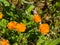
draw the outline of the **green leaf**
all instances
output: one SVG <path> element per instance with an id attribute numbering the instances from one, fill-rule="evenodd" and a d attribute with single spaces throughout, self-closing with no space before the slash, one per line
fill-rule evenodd
<path id="1" fill-rule="evenodd" d="M 46 40 L 44 45 L 49 45 L 50 42 L 51 44 L 51 40 Z"/>
<path id="2" fill-rule="evenodd" d="M 6 0 L 0 0 L 0 2 L 4 2 Z"/>
<path id="3" fill-rule="evenodd" d="M 31 15 L 29 15 L 26 17 L 30 20 L 33 20 L 33 15 L 29 14 Z"/>
<path id="4" fill-rule="evenodd" d="M 42 45 L 40 44 L 44 42 L 44 40 L 40 39 L 39 39 L 37 43 L 37 45 Z"/>
<path id="5" fill-rule="evenodd" d="M 43 39 L 46 38 L 42 35 L 43 36 L 40 36 L 37 42 L 37 45 L 41 45 L 45 40 Z"/>
<path id="6" fill-rule="evenodd" d="M 48 44 L 50 45 L 58 45 L 56 44 L 60 43 L 60 38 L 58 38 L 52 41 L 50 41 L 52 42 Z"/>
<path id="7" fill-rule="evenodd" d="M 28 9 L 27 10 L 26 9 L 27 13 L 29 13 L 33 10 L 34 6 L 35 5 L 30 5 Z"/>
<path id="8" fill-rule="evenodd" d="M 13 45 L 18 45 L 18 43 L 14 43 Z"/>
<path id="9" fill-rule="evenodd" d="M 9 5 L 8 1 L 5 1 L 3 2 L 5 6 L 9 6 L 10 4 Z"/>
<path id="10" fill-rule="evenodd" d="M 56 2 L 56 6 L 60 7 L 60 2 Z"/>
<path id="11" fill-rule="evenodd" d="M 0 0 L 0 2 L 2 2 L 5 6 L 9 6 L 10 5 L 8 1 L 6 0 Z"/>
<path id="12" fill-rule="evenodd" d="M 0 26 L 6 28 L 7 22 L 7 20 L 3 19 L 1 20 L 0 21 Z"/>

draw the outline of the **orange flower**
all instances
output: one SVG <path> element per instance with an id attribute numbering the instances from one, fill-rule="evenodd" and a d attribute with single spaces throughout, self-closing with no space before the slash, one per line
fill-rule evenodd
<path id="1" fill-rule="evenodd" d="M 36 23 L 41 22 L 41 17 L 37 14 L 35 14 L 33 18 L 34 22 L 38 22 Z"/>
<path id="2" fill-rule="evenodd" d="M 18 23 L 16 27 L 17 31 L 20 32 L 24 32 L 26 29 L 26 25 L 22 23 Z"/>
<path id="3" fill-rule="evenodd" d="M 41 24 L 39 27 L 40 32 L 45 35 L 49 32 L 49 25 L 47 24 Z"/>
<path id="4" fill-rule="evenodd" d="M 0 19 L 2 19 L 3 15 L 0 11 Z"/>
<path id="5" fill-rule="evenodd" d="M 0 40 L 0 45 L 10 45 L 8 40 Z"/>
<path id="6" fill-rule="evenodd" d="M 16 26 L 16 22 L 12 21 L 7 24 L 8 29 L 13 30 Z"/>

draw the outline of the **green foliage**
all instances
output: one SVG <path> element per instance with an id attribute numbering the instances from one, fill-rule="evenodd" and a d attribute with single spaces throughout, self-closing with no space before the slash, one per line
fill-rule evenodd
<path id="1" fill-rule="evenodd" d="M 1 20 L 0 21 L 0 27 L 6 28 L 7 23 L 8 21 L 4 19 L 3 19 Z"/>
<path id="2" fill-rule="evenodd" d="M 2 2 L 5 6 L 9 6 L 10 5 L 8 1 L 4 0 L 0 0 L 0 2 Z"/>
<path id="3" fill-rule="evenodd" d="M 27 10 L 26 10 L 28 14 L 31 13 L 32 9 L 33 11 L 34 5 L 30 5 Z"/>
<path id="4" fill-rule="evenodd" d="M 52 41 L 51 42 L 49 45 L 56 45 L 60 43 L 60 38 L 58 38 Z"/>
<path id="5" fill-rule="evenodd" d="M 37 45 L 56 45 L 60 43 L 60 38 L 54 39 L 53 40 L 47 39 L 47 37 L 44 38 L 43 36 L 40 36 L 37 42 Z"/>

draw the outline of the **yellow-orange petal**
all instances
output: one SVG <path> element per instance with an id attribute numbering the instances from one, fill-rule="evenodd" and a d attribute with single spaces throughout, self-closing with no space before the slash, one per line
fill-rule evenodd
<path id="1" fill-rule="evenodd" d="M 10 45 L 8 40 L 0 40 L 0 44 L 3 45 Z"/>
<path id="2" fill-rule="evenodd" d="M 37 23 L 41 22 L 41 17 L 37 14 L 36 13 L 33 17 L 34 22 L 38 22 Z"/>
<path id="3" fill-rule="evenodd" d="M 0 19 L 2 19 L 3 15 L 0 11 Z"/>
<path id="4" fill-rule="evenodd" d="M 44 35 L 46 35 L 49 31 L 49 25 L 47 24 L 41 24 L 39 27 L 40 32 Z"/>
<path id="5" fill-rule="evenodd" d="M 26 25 L 23 23 L 18 23 L 16 27 L 16 30 L 19 32 L 25 32 L 26 28 Z"/>
<path id="6" fill-rule="evenodd" d="M 8 29 L 12 30 L 15 29 L 16 25 L 16 22 L 12 21 L 7 24 Z"/>

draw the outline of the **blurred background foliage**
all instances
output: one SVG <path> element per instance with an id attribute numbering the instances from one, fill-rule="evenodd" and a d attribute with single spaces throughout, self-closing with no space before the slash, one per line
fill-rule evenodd
<path id="1" fill-rule="evenodd" d="M 60 0 L 0 0 L 0 12 L 4 13 L 3 14 L 3 19 L 0 19 L 0 39 L 8 39 L 11 45 L 60 45 Z M 49 24 L 50 28 L 50 32 L 46 35 L 45 36 L 40 33 L 37 28 L 39 24 L 34 22 L 32 19 L 32 18 L 34 14 L 35 13 L 41 14 L 40 15 L 42 18 L 42 23 L 45 23 Z M 9 29 L 8 30 L 6 26 L 9 21 L 23 22 L 24 23 L 27 25 L 27 28 L 25 32 L 21 33 L 16 32 L 15 30 L 11 31 Z"/>

